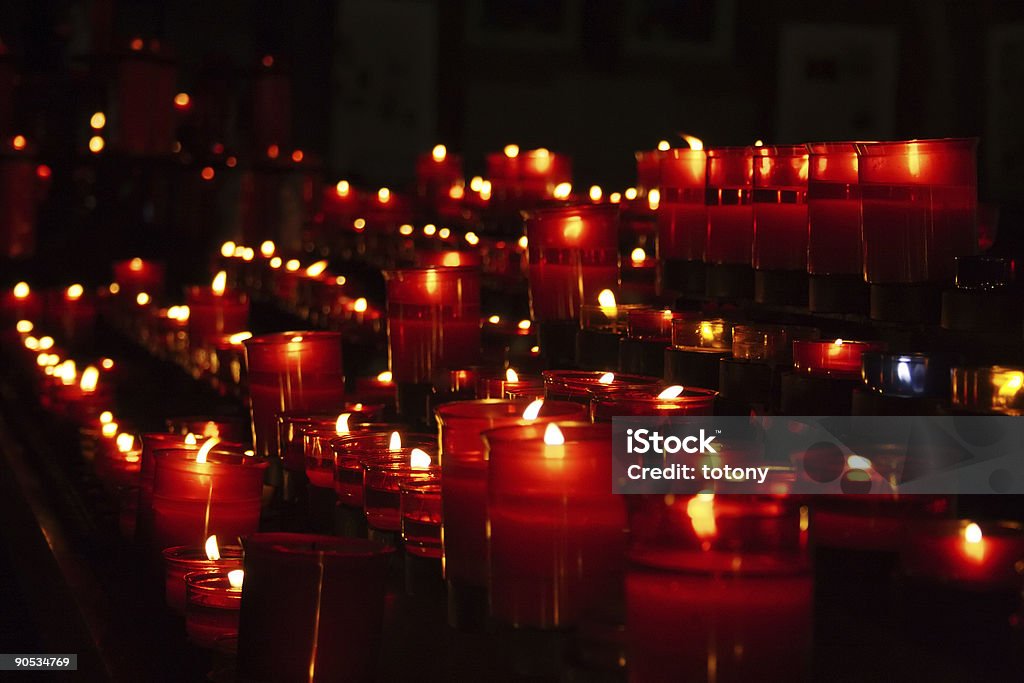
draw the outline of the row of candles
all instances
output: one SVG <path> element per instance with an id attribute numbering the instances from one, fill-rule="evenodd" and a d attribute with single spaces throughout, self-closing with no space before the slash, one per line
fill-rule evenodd
<path id="1" fill-rule="evenodd" d="M 640 414 L 711 412 L 713 392 L 663 386 L 658 379 L 590 372 L 548 372 L 542 384 L 521 379 L 499 387 L 517 398 L 450 403 L 438 409 L 439 435 L 404 434 L 394 425 L 373 424 L 380 414 L 364 406 L 346 405 L 337 391 L 281 392 L 294 378 L 340 377 L 340 367 L 324 363 L 338 352 L 338 338 L 308 332 L 256 337 L 246 341 L 253 418 L 257 449 L 305 470 L 311 486 L 333 490 L 341 506 L 360 506 L 370 529 L 401 533 L 407 553 L 444 558 L 452 597 L 488 593 L 490 616 L 504 623 L 541 628 L 576 626 L 624 585 L 630 671 L 637 681 L 671 671 L 705 677 L 708 657 L 738 678 L 755 669 L 798 674 L 809 640 L 812 586 L 807 544 L 809 528 L 820 545 L 891 544 L 870 530 L 883 523 L 908 543 L 903 562 L 909 575 L 983 593 L 1019 590 L 1013 566 L 1022 551 L 1019 527 L 927 519 L 920 530 L 908 534 L 907 506 L 895 500 L 881 508 L 883 518 L 779 494 L 751 499 L 700 493 L 688 498 L 643 498 L 635 507 L 610 492 L 610 433 L 607 426 L 582 422 L 610 400 L 637 406 Z M 140 450 L 120 431 L 107 429 L 122 462 L 140 464 L 136 539 L 149 538 L 154 549 L 168 546 L 168 598 L 178 606 L 194 600 L 191 637 L 210 646 L 230 637 L 237 609 L 242 610 L 241 664 L 253 671 L 269 670 L 286 677 L 311 664 L 307 642 L 286 653 L 268 643 L 277 619 L 297 623 L 327 609 L 323 600 L 307 605 L 282 604 L 273 581 L 304 579 L 303 566 L 329 568 L 339 589 L 350 593 L 357 578 L 363 599 L 335 608 L 332 618 L 358 617 L 359 633 L 320 631 L 320 637 L 373 640 L 373 625 L 382 619 L 383 585 L 374 578 L 388 552 L 383 546 L 332 537 L 256 535 L 245 543 L 246 584 L 239 595 L 239 576 L 226 574 L 239 562 L 235 549 L 188 564 L 199 548 L 182 549 L 213 532 L 227 539 L 258 531 L 263 458 L 199 435 L 143 435 Z M 840 356 L 825 346 L 793 347 L 798 361 L 842 371 L 863 348 L 854 343 Z M 372 658 L 338 661 L 315 651 L 313 663 L 324 673 L 372 669 Z M 946 509 L 943 499 L 911 510 L 934 517 Z M 710 623 L 717 642 L 707 650 L 708 632 L 692 633 L 693 623 Z M 18 331 L 25 349 L 35 352 L 31 327 L 22 324 Z M 772 636 L 767 622 L 787 625 L 785 643 Z M 761 532 L 767 518 L 778 529 L 767 548 Z M 263 586 L 249 599 L 251 575 L 258 574 Z M 147 443 L 151 445 L 152 480 L 146 483 Z M 184 568 L 211 568 L 217 572 L 184 576 Z M 805 504 L 815 507 L 815 525 L 808 526 Z M 110 418 L 94 417 L 102 435 Z M 763 610 L 751 609 L 771 595 Z M 366 598 L 372 587 L 380 600 Z M 265 390 L 274 401 L 258 398 Z"/>

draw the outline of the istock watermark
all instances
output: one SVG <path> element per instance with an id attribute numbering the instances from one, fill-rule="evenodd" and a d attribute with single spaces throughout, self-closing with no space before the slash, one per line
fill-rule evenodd
<path id="1" fill-rule="evenodd" d="M 613 419 L 613 491 L 620 493 L 693 493 L 701 491 L 746 494 L 766 493 L 887 495 L 900 494 L 1024 494 L 1024 419 L 1006 416 L 872 417 L 761 417 L 626 417 Z"/>

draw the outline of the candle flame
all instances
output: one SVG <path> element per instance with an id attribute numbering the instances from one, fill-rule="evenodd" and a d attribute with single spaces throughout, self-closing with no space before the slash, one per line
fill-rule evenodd
<path id="1" fill-rule="evenodd" d="M 378 374 L 376 378 L 378 382 L 385 383 L 391 383 L 393 380 L 393 373 L 389 370 L 385 370 Z"/>
<path id="2" fill-rule="evenodd" d="M 229 343 L 233 345 L 238 345 L 247 340 L 252 338 L 253 334 L 248 331 L 243 331 L 230 335 L 228 339 Z"/>
<path id="3" fill-rule="evenodd" d="M 660 204 L 660 190 L 653 188 L 648 191 L 648 203 L 650 211 L 655 211 L 659 208 Z"/>
<path id="4" fill-rule="evenodd" d="M 263 257 L 268 258 L 272 257 L 276 250 L 276 246 L 274 242 L 270 240 L 266 240 L 261 243 L 260 248 L 260 252 Z"/>
<path id="5" fill-rule="evenodd" d="M 965 527 L 963 533 L 965 543 L 972 544 L 978 544 L 982 542 L 983 538 L 983 533 L 979 525 L 972 522 Z"/>
<path id="6" fill-rule="evenodd" d="M 979 525 L 972 522 L 967 525 L 963 531 L 963 551 L 965 555 L 975 562 L 980 562 L 984 560 L 985 552 L 985 545 L 983 541 L 983 534 Z"/>
<path id="7" fill-rule="evenodd" d="M 919 145 L 916 143 L 908 143 L 908 169 L 911 175 L 917 178 L 920 174 L 921 168 L 921 156 L 919 150 Z"/>
<path id="8" fill-rule="evenodd" d="M 698 493 L 687 502 L 686 513 L 690 520 L 694 531 L 698 538 L 705 540 L 715 536 L 717 532 L 714 510 L 714 493 Z"/>
<path id="9" fill-rule="evenodd" d="M 312 277 L 317 277 L 325 271 L 328 265 L 327 260 L 320 260 L 307 267 L 306 272 L 307 276 Z"/>
<path id="10" fill-rule="evenodd" d="M 301 265 L 298 259 L 289 259 L 285 264 L 285 268 L 287 271 L 294 272 L 298 270 Z"/>
<path id="11" fill-rule="evenodd" d="M 55 342 L 52 337 L 47 335 L 39 338 L 38 344 L 39 348 L 43 350 L 47 350 L 53 347 Z"/>
<path id="12" fill-rule="evenodd" d="M 435 235 L 437 231 L 436 225 L 432 224 L 426 224 L 423 229 L 424 235 L 431 237 Z"/>
<path id="13" fill-rule="evenodd" d="M 701 323 L 700 333 L 702 341 L 710 342 L 715 340 L 715 333 L 714 326 L 709 322 L 705 321 Z"/>
<path id="14" fill-rule="evenodd" d="M 529 330 L 532 326 L 532 321 L 525 319 L 519 321 L 517 325 L 518 329 L 523 330 Z"/>
<path id="15" fill-rule="evenodd" d="M 438 163 L 442 162 L 446 159 L 447 151 L 445 145 L 441 144 L 437 144 L 433 149 L 431 154 L 434 161 Z"/>
<path id="16" fill-rule="evenodd" d="M 999 384 L 997 392 L 998 397 L 1002 399 L 1013 399 L 1024 385 L 1024 372 L 1018 371 L 1013 371 L 1003 374 L 1002 380 Z"/>
<path id="17" fill-rule="evenodd" d="M 660 140 L 657 145 L 657 151 L 667 151 L 671 148 L 670 143 L 666 140 Z"/>
<path id="18" fill-rule="evenodd" d="M 231 588 L 238 589 L 242 588 L 244 580 L 244 570 L 240 569 L 231 570 L 227 575 Z"/>
<path id="19" fill-rule="evenodd" d="M 522 419 L 531 421 L 537 419 L 544 403 L 544 399 L 536 399 L 529 404 L 524 410 L 522 415 Z"/>
<path id="20" fill-rule="evenodd" d="M 101 361 L 101 365 L 104 369 L 109 370 L 114 367 L 114 361 L 109 358 L 103 358 Z"/>
<path id="21" fill-rule="evenodd" d="M 504 153 L 506 157 L 510 158 L 514 158 L 519 155 L 520 149 L 518 145 L 514 144 L 509 144 L 504 147 Z"/>
<path id="22" fill-rule="evenodd" d="M 346 180 L 340 180 L 335 187 L 335 192 L 339 197 L 343 197 L 347 196 L 350 192 L 350 183 Z"/>
<path id="23" fill-rule="evenodd" d="M 501 319 L 499 315 L 493 315 L 489 316 L 488 321 L 491 324 L 499 324 Z"/>
<path id="24" fill-rule="evenodd" d="M 473 246 L 478 245 L 480 240 L 478 236 L 473 232 L 468 232 L 465 236 L 466 242 Z"/>
<path id="25" fill-rule="evenodd" d="M 399 432 L 393 431 L 390 436 L 389 441 L 389 450 L 400 450 L 402 447 L 402 440 Z"/>
<path id="26" fill-rule="evenodd" d="M 610 289 L 603 289 L 598 296 L 598 303 L 601 308 L 615 309 L 617 306 L 615 295 Z"/>
<path id="27" fill-rule="evenodd" d="M 454 183 L 450 188 L 448 194 L 451 199 L 457 200 L 461 200 L 465 195 L 465 189 L 463 183 Z"/>
<path id="28" fill-rule="evenodd" d="M 408 236 L 412 234 L 414 230 L 413 226 L 409 224 L 402 224 L 399 229 L 399 233 L 404 236 Z"/>
<path id="29" fill-rule="evenodd" d="M 438 236 L 443 240 L 447 240 L 451 234 L 451 230 L 446 227 L 442 227 L 438 232 Z"/>
<path id="30" fill-rule="evenodd" d="M 217 272 L 212 281 L 211 288 L 212 291 L 215 296 L 221 296 L 225 293 L 227 277 L 226 271 L 222 270 Z"/>
<path id="31" fill-rule="evenodd" d="M 691 150 L 704 150 L 704 145 L 701 139 L 694 136 L 683 133 L 681 136 L 688 145 Z"/>
<path id="32" fill-rule="evenodd" d="M 469 186 L 471 191 L 479 193 L 482 189 L 483 179 L 481 176 L 475 176 L 471 178 Z"/>
<path id="33" fill-rule="evenodd" d="M 353 305 L 353 310 L 356 312 L 363 312 L 367 311 L 368 307 L 368 303 L 366 298 L 361 297 L 356 299 Z"/>
<path id="34" fill-rule="evenodd" d="M 278 269 L 283 265 L 283 261 L 280 256 L 275 256 L 270 259 L 269 264 L 272 269 Z"/>
<path id="35" fill-rule="evenodd" d="M 184 438 L 184 445 L 197 445 L 197 439 L 196 435 L 190 432 Z"/>
<path id="36" fill-rule="evenodd" d="M 111 422 L 101 425 L 101 435 L 106 438 L 113 438 L 118 433 L 119 425 L 115 422 Z"/>
<path id="37" fill-rule="evenodd" d="M 255 256 L 255 251 L 249 247 L 245 247 L 242 254 L 242 259 L 247 262 L 253 260 Z"/>
<path id="38" fill-rule="evenodd" d="M 589 188 L 589 197 L 592 202 L 599 202 L 603 195 L 602 189 L 599 185 L 594 185 Z"/>
<path id="39" fill-rule="evenodd" d="M 545 444 L 548 446 L 563 446 L 565 443 L 564 435 L 558 426 L 553 422 L 548 424 L 545 430 L 543 439 Z M 550 457 L 561 457 L 559 456 L 547 456 Z"/>
<path id="40" fill-rule="evenodd" d="M 106 123 L 106 118 L 104 112 L 95 112 L 90 118 L 90 127 L 96 130 L 103 129 Z"/>
<path id="41" fill-rule="evenodd" d="M 555 199 L 563 200 L 568 199 L 572 190 L 572 184 L 567 182 L 563 182 L 556 185 L 552 194 Z"/>
<path id="42" fill-rule="evenodd" d="M 349 420 L 351 416 L 351 413 L 341 413 L 338 417 L 334 427 L 337 434 L 348 434 L 350 431 L 349 424 Z"/>
<path id="43" fill-rule="evenodd" d="M 13 294 L 15 298 L 20 299 L 24 299 L 28 297 L 30 293 L 30 288 L 27 282 L 21 281 L 16 284 L 13 289 Z"/>
<path id="44" fill-rule="evenodd" d="M 82 372 L 80 383 L 80 389 L 84 392 L 94 392 L 97 386 L 99 375 L 99 370 L 93 366 L 89 366 Z"/>
<path id="45" fill-rule="evenodd" d="M 140 272 L 143 268 L 143 263 L 142 259 L 138 257 L 135 257 L 130 260 L 129 265 L 129 269 L 134 272 Z"/>
<path id="46" fill-rule="evenodd" d="M 480 198 L 485 201 L 491 199 L 492 183 L 488 180 L 484 180 L 481 184 L 479 194 Z"/>
<path id="47" fill-rule="evenodd" d="M 681 385 L 673 385 L 666 388 L 658 394 L 657 398 L 662 399 L 671 399 L 679 397 L 683 392 L 685 388 Z"/>
<path id="48" fill-rule="evenodd" d="M 754 144 L 755 147 L 760 147 L 764 146 L 764 142 L 760 139 L 757 139 Z"/>
<path id="49" fill-rule="evenodd" d="M 66 297 L 70 300 L 77 300 L 81 298 L 84 293 L 84 289 L 82 285 L 77 283 L 69 286 L 66 291 Z"/>
<path id="50" fill-rule="evenodd" d="M 863 456 L 853 454 L 847 457 L 847 464 L 851 469 L 866 470 L 864 471 L 872 469 L 872 464 L 871 460 Z"/>
<path id="51" fill-rule="evenodd" d="M 512 368 L 508 368 L 506 371 L 506 382 L 519 382 L 519 378 L 517 372 Z"/>
<path id="52" fill-rule="evenodd" d="M 211 561 L 217 561 L 221 560 L 221 554 L 220 556 L 219 546 L 216 535 L 211 535 L 206 539 L 204 547 L 207 558 Z"/>
<path id="53" fill-rule="evenodd" d="M 517 243 L 520 248 L 524 250 L 528 248 L 528 238 L 525 234 L 518 239 Z"/>
<path id="54" fill-rule="evenodd" d="M 112 412 L 108 410 L 109 411 L 104 411 L 100 414 L 99 418 L 100 424 L 107 424 L 113 422 L 113 416 Z"/>
<path id="55" fill-rule="evenodd" d="M 614 373 L 610 372 L 606 372 L 598 378 L 598 382 L 605 385 L 610 384 L 614 381 L 615 377 Z"/>
<path id="56" fill-rule="evenodd" d="M 380 203 L 384 204 L 388 203 L 391 199 L 391 192 L 389 188 L 385 187 L 381 187 L 378 191 L 377 196 Z"/>
<path id="57" fill-rule="evenodd" d="M 136 297 L 136 303 L 140 306 L 144 306 L 150 303 L 151 299 L 150 295 L 145 292 L 139 292 Z"/>
<path id="58" fill-rule="evenodd" d="M 625 199 L 630 201 L 635 200 L 638 195 L 638 190 L 634 187 L 630 187 L 625 190 L 624 195 Z"/>
<path id="59" fill-rule="evenodd" d="M 442 265 L 446 267 L 458 267 L 461 263 L 461 258 L 459 252 L 450 252 L 445 254 L 442 260 Z M 441 232 L 444 233 L 448 228 L 444 228 Z"/>
<path id="60" fill-rule="evenodd" d="M 18 333 L 25 334 L 30 333 L 34 329 L 34 325 L 31 321 L 27 320 L 19 320 L 16 325 L 16 329 Z"/>
<path id="61" fill-rule="evenodd" d="M 225 258 L 229 258 L 233 256 L 236 247 L 236 243 L 232 241 L 227 241 L 222 244 L 220 251 L 221 255 Z"/>
<path id="62" fill-rule="evenodd" d="M 633 249 L 630 256 L 631 260 L 634 264 L 641 264 L 647 259 L 647 255 L 644 249 L 640 247 L 636 247 L 638 248 Z"/>
<path id="63" fill-rule="evenodd" d="M 613 204 L 617 204 L 621 202 L 622 196 L 620 192 L 614 192 L 609 195 L 609 202 Z"/>
<path id="64" fill-rule="evenodd" d="M 900 381 L 906 384 L 910 384 L 912 380 L 912 376 L 909 361 L 900 358 L 897 365 L 897 376 Z"/>
<path id="65" fill-rule="evenodd" d="M 135 440 L 134 435 L 127 433 L 119 433 L 116 438 L 115 443 L 117 448 L 120 453 L 127 453 L 133 449 Z"/>
<path id="66" fill-rule="evenodd" d="M 212 450 L 220 441 L 218 438 L 211 438 L 203 443 L 196 455 L 196 462 L 202 464 L 207 462 L 208 455 Z"/>
<path id="67" fill-rule="evenodd" d="M 105 146 L 105 141 L 103 137 L 99 135 L 95 135 L 90 138 L 88 144 L 89 150 L 93 153 L 97 154 L 103 150 Z"/>
<path id="68" fill-rule="evenodd" d="M 837 338 L 832 344 L 836 347 L 840 347 L 844 344 L 844 340 L 841 338 Z"/>
<path id="69" fill-rule="evenodd" d="M 410 467 L 414 469 L 428 469 L 431 465 L 431 459 L 430 455 L 421 449 L 417 448 L 413 448 L 410 455 Z"/>

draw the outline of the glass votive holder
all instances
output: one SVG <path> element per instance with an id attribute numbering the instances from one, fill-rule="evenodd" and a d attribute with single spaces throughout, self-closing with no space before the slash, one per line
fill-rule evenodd
<path id="1" fill-rule="evenodd" d="M 197 436 L 212 438 L 218 438 L 224 441 L 241 444 L 252 436 L 245 419 L 232 417 L 181 416 L 166 419 L 167 428 L 170 433 L 185 436 L 191 433 Z"/>
<path id="2" fill-rule="evenodd" d="M 661 416 L 712 415 L 717 391 L 692 387 L 684 388 L 677 385 L 666 390 L 654 389 L 645 392 L 627 391 L 594 398 L 591 403 L 593 422 L 610 422 L 615 416 Z"/>
<path id="3" fill-rule="evenodd" d="M 193 572 L 185 575 L 186 597 L 185 614 L 186 635 L 191 642 L 199 647 L 207 649 L 216 649 L 219 640 L 228 636 L 237 636 L 242 587 L 233 585 L 226 570 L 210 571 Z"/>
<path id="4" fill-rule="evenodd" d="M 870 390 L 887 396 L 949 398 L 951 384 L 950 379 L 952 368 L 961 360 L 957 354 L 941 353 L 907 353 L 903 354 L 872 352 L 862 353 L 862 377 L 866 387 Z"/>
<path id="5" fill-rule="evenodd" d="M 733 358 L 771 365 L 791 365 L 793 361 L 792 349 L 794 340 L 817 340 L 820 336 L 820 332 L 817 328 L 802 326 L 762 324 L 735 325 L 732 330 L 732 350 Z"/>
<path id="6" fill-rule="evenodd" d="M 673 348 L 688 350 L 730 351 L 732 342 L 732 324 L 724 319 L 694 319 L 680 318 L 672 321 L 672 330 L 671 341 Z"/>
<path id="7" fill-rule="evenodd" d="M 285 468 L 291 471 L 302 471 L 305 466 L 305 450 L 303 438 L 305 432 L 309 430 L 323 431 L 336 428 L 341 415 L 348 414 L 347 422 L 351 424 L 379 421 L 385 407 L 381 404 L 341 402 L 336 409 L 311 411 L 306 410 L 286 411 L 277 416 L 279 451 Z"/>
<path id="8" fill-rule="evenodd" d="M 667 344 L 671 338 L 673 321 L 684 318 L 684 314 L 666 309 L 642 308 L 628 311 L 627 316 L 627 338 L 646 341 L 663 341 Z"/>
<path id="9" fill-rule="evenodd" d="M 862 363 L 862 354 L 869 351 L 884 351 L 884 344 L 880 342 L 871 342 L 836 339 L 834 340 L 797 340 L 793 342 L 793 367 L 796 372 L 811 375 L 850 379 L 860 378 Z"/>
<path id="10" fill-rule="evenodd" d="M 478 382 L 476 397 L 480 399 L 539 398 L 544 398 L 544 382 L 542 377 L 538 375 L 528 375 L 517 373 L 513 370 L 511 374 L 507 371 L 502 375 L 495 377 L 482 377 Z"/>
<path id="11" fill-rule="evenodd" d="M 651 308 L 644 304 L 615 304 L 608 306 L 603 306 L 596 304 L 583 304 L 580 308 L 580 315 L 581 329 L 586 330 L 623 334 L 627 331 L 629 316 L 635 312 L 646 310 Z"/>
<path id="12" fill-rule="evenodd" d="M 594 397 L 630 390 L 642 390 L 662 384 L 661 378 L 619 373 L 592 371 L 548 370 L 541 373 L 544 379 L 546 398 L 587 403 Z"/>
<path id="13" fill-rule="evenodd" d="M 437 463 L 436 446 L 431 454 L 421 449 L 410 449 L 406 453 L 396 454 L 364 460 L 364 510 L 369 528 L 381 531 L 394 532 L 402 531 L 400 485 L 405 482 L 437 477 L 440 473 L 440 467 Z M 417 456 L 422 453 L 426 455 L 427 460 L 418 463 Z"/>
<path id="14" fill-rule="evenodd" d="M 184 614 L 186 609 L 186 586 L 185 577 L 192 572 L 228 571 L 242 567 L 242 550 L 240 546 L 231 545 L 218 548 L 219 559 L 210 559 L 205 547 L 197 546 L 177 546 L 168 548 L 163 551 L 165 574 L 165 599 L 168 607 L 180 614 Z"/>
<path id="15" fill-rule="evenodd" d="M 440 473 L 431 470 L 428 474 L 401 482 L 400 487 L 401 534 L 404 548 L 410 554 L 431 559 L 440 559 L 442 555 L 441 543 L 442 511 Z"/>
<path id="16" fill-rule="evenodd" d="M 340 437 L 330 442 L 335 455 L 334 485 L 339 502 L 349 507 L 362 508 L 364 503 L 363 493 L 364 481 L 364 461 L 391 456 L 402 456 L 407 457 L 412 448 L 420 448 L 432 453 L 437 447 L 437 437 L 430 435 L 413 433 L 393 426 L 386 426 L 382 428 L 375 427 L 370 430 L 344 437 Z M 397 433 L 402 445 L 392 449 L 392 435 Z"/>
<path id="17" fill-rule="evenodd" d="M 1013 259 L 1009 258 L 985 255 L 960 256 L 956 260 L 956 272 L 955 285 L 957 289 L 983 291 L 1000 290 L 1011 286 L 1015 281 L 1015 263 Z"/>
<path id="18" fill-rule="evenodd" d="M 1010 415 L 1024 415 L 1024 368 L 1008 366 L 993 366 L 989 367 L 954 367 L 951 374 L 952 382 L 952 404 L 955 409 L 976 413 L 996 413 Z"/>

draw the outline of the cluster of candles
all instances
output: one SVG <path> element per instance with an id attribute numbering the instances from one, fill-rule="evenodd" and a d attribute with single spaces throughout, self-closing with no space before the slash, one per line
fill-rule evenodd
<path id="1" fill-rule="evenodd" d="M 461 160 L 439 146 L 419 160 L 415 200 L 383 188 L 367 195 L 342 181 L 324 196 L 321 230 L 346 232 L 351 256 L 383 267 L 387 301 L 372 302 L 328 261 L 282 255 L 270 239 L 256 247 L 224 243 L 210 285 L 190 288 L 183 302 L 166 307 L 162 265 L 138 258 L 115 264 L 113 283 L 93 297 L 67 287 L 58 307 L 20 282 L 1 302 L 30 366 L 41 368 L 43 403 L 80 425 L 97 475 L 122 504 L 122 531 L 150 556 L 163 557 L 168 606 L 185 615 L 189 639 L 204 648 L 237 649 L 241 675 L 262 680 L 362 678 L 373 671 L 385 614 L 387 569 L 396 548 L 444 573 L 453 627 L 470 628 L 487 620 L 513 628 L 617 632 L 623 624 L 625 636 L 604 643 L 637 681 L 671 677 L 716 680 L 801 677 L 812 636 L 814 547 L 891 552 L 911 582 L 1005 598 L 1007 615 L 1019 611 L 1024 535 L 1016 524 L 951 519 L 950 500 L 810 500 L 776 490 L 756 496 L 727 495 L 729 489 L 627 499 L 612 494 L 611 421 L 614 416 L 899 413 L 1019 414 L 1024 408 L 1024 368 L 969 365 L 953 354 L 890 352 L 882 342 L 826 338 L 814 327 L 737 319 L 733 311 L 685 312 L 657 305 L 660 292 L 671 289 L 769 301 L 804 274 L 885 285 L 945 282 L 957 258 L 975 252 L 973 141 L 954 140 L 708 149 L 692 138 L 689 147 L 637 153 L 638 186 L 617 197 L 573 193 L 569 159 L 552 151 L 509 148 L 487 157 L 488 179 L 463 183 Z M 79 372 L 30 321 L 46 319 L 74 338 L 97 311 L 73 306 L 86 298 L 154 353 L 232 386 L 250 407 L 250 429 L 214 418 L 172 422 L 167 433 L 132 434 L 111 413 L 105 361 Z M 380 335 L 387 330 L 389 371 L 346 383 L 341 331 Z M 527 277 L 531 318 L 518 320 L 482 311 L 483 277 L 520 281 Z M 319 329 L 260 334 L 249 332 L 249 301 L 274 303 Z M 525 236 L 501 238 L 466 228 L 467 216 L 525 207 Z M 300 532 L 261 533 L 261 515 L 268 505 L 308 505 Z M 428 423 L 402 400 L 416 387 L 436 387 L 439 375 L 460 389 L 431 405 Z M 424 203 L 462 228 L 412 227 L 411 218 Z M 813 470 L 797 456 L 776 465 L 794 480 Z M 884 465 L 859 456 L 840 470 L 880 470 Z M 554 351 L 566 338 L 575 341 L 572 369 Z M 484 353 L 491 336 L 499 338 L 504 363 Z"/>

